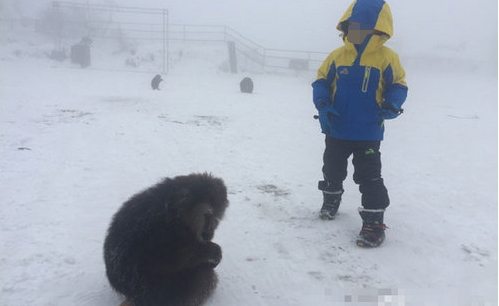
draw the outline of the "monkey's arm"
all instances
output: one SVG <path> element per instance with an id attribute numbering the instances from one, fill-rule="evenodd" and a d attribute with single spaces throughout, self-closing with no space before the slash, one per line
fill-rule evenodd
<path id="1" fill-rule="evenodd" d="M 203 266 L 210 266 L 214 268 L 220 263 L 222 256 L 221 247 L 215 243 L 208 241 L 204 241 L 196 243 L 180 246 L 165 258 L 165 260 L 160 263 L 160 268 L 163 273 L 168 274 L 175 274 L 181 271 Z"/>

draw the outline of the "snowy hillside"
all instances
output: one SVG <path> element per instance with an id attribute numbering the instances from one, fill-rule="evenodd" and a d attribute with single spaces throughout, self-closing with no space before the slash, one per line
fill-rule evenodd
<path id="1" fill-rule="evenodd" d="M 426 73 L 413 66 L 406 67 L 409 92 L 404 114 L 398 120 L 388 122 L 382 147 L 383 173 L 392 203 L 386 214 L 387 240 L 379 249 L 359 249 L 354 242 L 362 224 L 357 209 L 360 204 L 360 194 L 349 173 L 342 206 L 336 220 L 327 222 L 317 218 L 322 198 L 316 186 L 321 174 L 324 137 L 320 132 L 311 98 L 314 73 L 250 74 L 255 83 L 255 94 L 241 94 L 238 87 L 243 75 L 224 74 L 219 68 L 225 61 L 225 52 L 209 49 L 212 56 L 203 56 L 203 47 L 177 62 L 158 92 L 150 90 L 150 74 L 82 69 L 31 56 L 15 57 L 7 44 L 0 52 L 0 187 L 0 306 L 58 305 L 99 306 L 118 305 L 123 300 L 111 290 L 106 279 L 102 256 L 103 240 L 112 215 L 128 197 L 166 177 L 207 171 L 224 179 L 229 191 L 230 206 L 214 240 L 223 247 L 223 259 L 217 270 L 220 282 L 208 305 L 230 306 L 235 305 L 355 305 L 400 306 L 404 305 L 497 306 L 497 76 L 456 72 L 452 74 Z"/>

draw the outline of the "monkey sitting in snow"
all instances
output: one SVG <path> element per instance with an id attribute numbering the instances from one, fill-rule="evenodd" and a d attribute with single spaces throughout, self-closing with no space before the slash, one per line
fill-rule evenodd
<path id="1" fill-rule="evenodd" d="M 240 83 L 240 88 L 241 92 L 246 93 L 252 93 L 253 91 L 254 84 L 252 79 L 248 77 L 245 77 Z"/>
<path id="2" fill-rule="evenodd" d="M 108 231 L 104 246 L 104 257 L 107 276 L 112 287 L 118 292 L 123 294 L 127 300 L 123 305 L 144 306 L 184 305 L 189 306 L 201 305 L 213 292 L 217 283 L 217 277 L 214 268 L 221 262 L 222 254 L 220 246 L 211 241 L 228 204 L 226 188 L 223 181 L 208 174 L 192 174 L 185 176 L 179 176 L 172 179 L 167 178 L 156 185 L 135 195 L 125 202 L 114 216 Z"/>
<path id="3" fill-rule="evenodd" d="M 162 76 L 158 74 L 151 80 L 151 86 L 153 90 L 159 90 L 159 85 L 161 81 L 163 81 L 164 80 L 160 77 Z"/>

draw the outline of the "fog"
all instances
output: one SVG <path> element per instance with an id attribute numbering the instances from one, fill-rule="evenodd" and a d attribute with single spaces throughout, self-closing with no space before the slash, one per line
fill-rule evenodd
<path id="1" fill-rule="evenodd" d="M 355 168 L 349 165 L 340 212 L 333 222 L 318 219 L 323 197 L 316 184 L 321 179 L 324 142 L 310 84 L 316 79 L 317 68 L 329 52 L 344 44 L 335 26 L 352 0 L 65 0 L 93 4 L 168 9 L 169 40 L 164 39 L 163 14 L 148 15 L 63 6 L 54 11 L 50 0 L 0 0 L 0 184 L 3 188 L 0 209 L 0 306 L 119 305 L 124 299 L 113 292 L 106 278 L 101 246 L 111 217 L 126 198 L 163 178 L 195 172 L 210 172 L 226 181 L 231 204 L 214 241 L 223 247 L 223 262 L 217 268 L 219 285 L 207 305 L 270 306 L 319 305 L 414 305 L 497 305 L 497 100 L 497 0 L 388 0 L 394 20 L 394 36 L 385 44 L 399 53 L 409 89 L 401 118 L 380 123 L 386 130 L 382 146 L 383 172 L 391 203 L 386 215 L 387 237 L 381 249 L 366 251 L 354 243 L 362 223 L 357 210 L 363 199 L 352 177 Z M 253 94 L 240 93 L 241 77 L 251 77 L 255 84 Z M 250 42 L 226 28 L 176 26 L 172 24 L 228 26 L 259 45 Z M 366 69 L 361 85 L 376 88 L 376 79 Z M 151 89 L 151 78 L 160 73 L 164 80 L 156 91 Z M 343 78 L 354 81 L 354 73 Z M 322 52 L 293 52 L 272 49 Z"/>
<path id="2" fill-rule="evenodd" d="M 216 0 L 209 1 L 199 0 L 172 0 L 168 1 L 146 0 L 139 2 L 132 0 L 86 1 L 91 4 L 106 4 L 126 6 L 158 8 L 169 9 L 170 23 L 218 25 L 229 26 L 254 41 L 267 48 L 304 50 L 328 52 L 342 44 L 335 27 L 339 19 L 352 0 L 327 1 L 323 0 L 262 0 L 258 1 Z M 444 0 L 434 1 L 430 0 L 412 1 L 393 0 L 388 2 L 391 8 L 394 20 L 394 37 L 387 43 L 404 57 L 429 57 L 477 60 L 497 65 L 497 0 L 458 1 L 452 0 Z M 24 17 L 35 18 L 52 2 L 45 0 L 0 0 L 0 16 L 14 18 Z"/>

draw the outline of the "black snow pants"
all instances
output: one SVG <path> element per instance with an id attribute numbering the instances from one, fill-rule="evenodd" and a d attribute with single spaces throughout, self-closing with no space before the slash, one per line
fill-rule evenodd
<path id="1" fill-rule="evenodd" d="M 366 209 L 385 209 L 389 204 L 389 199 L 387 190 L 381 177 L 381 164 L 380 141 L 355 141 L 343 140 L 326 137 L 326 148 L 323 157 L 323 173 L 327 186 L 328 191 L 336 191 L 343 190 L 343 182 L 347 175 L 348 157 L 353 154 L 353 159 L 354 173 L 353 178 L 355 183 L 359 185 L 359 189 L 362 195 L 362 206 Z"/>

